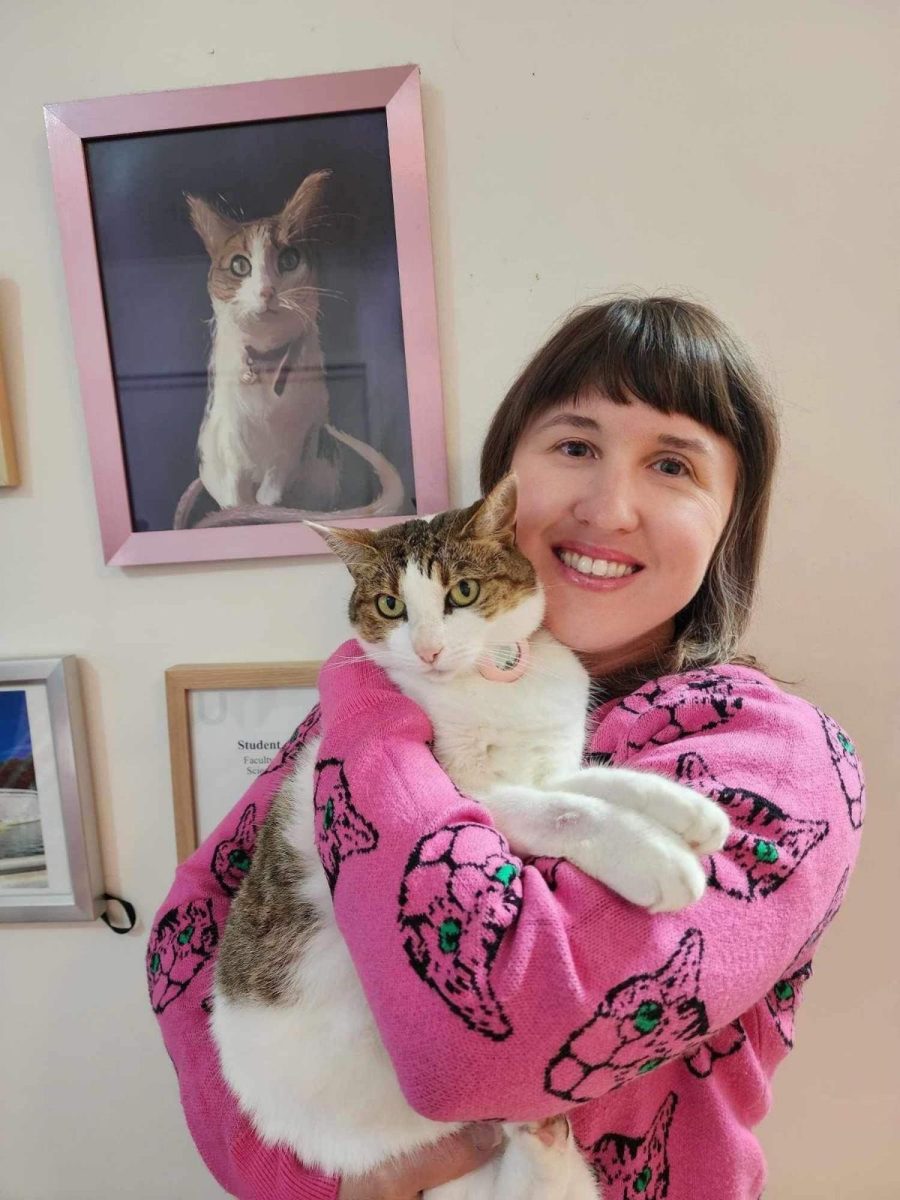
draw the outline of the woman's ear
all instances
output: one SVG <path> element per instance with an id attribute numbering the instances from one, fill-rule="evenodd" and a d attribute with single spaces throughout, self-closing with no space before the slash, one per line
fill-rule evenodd
<path id="1" fill-rule="evenodd" d="M 374 533 L 370 530 L 332 527 L 307 520 L 302 522 L 321 536 L 332 550 L 345 564 L 352 573 L 357 569 L 372 561 L 377 553 L 373 544 Z"/>
<path id="2" fill-rule="evenodd" d="M 495 486 L 482 501 L 464 528 L 463 532 L 475 537 L 513 542 L 515 534 L 515 521 L 518 493 L 517 478 L 514 472 L 509 472 Z"/>

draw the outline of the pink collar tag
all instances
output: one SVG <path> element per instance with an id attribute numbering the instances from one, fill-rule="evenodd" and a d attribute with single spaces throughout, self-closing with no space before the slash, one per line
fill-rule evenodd
<path id="1" fill-rule="evenodd" d="M 478 664 L 479 673 L 487 680 L 507 683 L 517 681 L 526 671 L 530 655 L 529 643 L 525 640 L 514 643 L 495 647 L 488 651 Z"/>

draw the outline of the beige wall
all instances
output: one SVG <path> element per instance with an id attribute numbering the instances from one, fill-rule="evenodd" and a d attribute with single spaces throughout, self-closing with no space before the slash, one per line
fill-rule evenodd
<path id="1" fill-rule="evenodd" d="M 0 338 L 25 482 L 0 498 L 0 656 L 73 653 L 82 657 L 108 887 L 134 899 L 143 920 L 137 937 L 115 938 L 105 927 L 0 929 L 0 1199 L 209 1198 L 220 1195 L 195 1156 L 181 1121 L 174 1080 L 145 1000 L 142 960 L 148 920 L 170 882 L 174 858 L 162 670 L 173 662 L 322 658 L 343 634 L 344 572 L 327 560 L 116 570 L 102 564 L 41 118 L 42 102 L 413 62 L 422 68 L 453 500 L 475 497 L 477 449 L 489 415 L 518 365 L 569 305 L 615 287 L 677 288 L 713 305 L 753 343 L 775 377 L 784 403 L 786 447 L 752 648 L 850 729 L 869 767 L 870 817 L 860 866 L 843 913 L 826 941 L 799 1020 L 799 1048 L 776 1080 L 774 1112 L 762 1129 L 773 1176 L 766 1200 L 900 1195 L 898 1076 L 900 1035 L 894 889 L 900 821 L 888 750 L 898 724 L 897 523 L 892 494 L 897 465 L 896 241 L 897 7 L 888 1 L 583 0 L 440 4 L 394 0 L 260 0 L 254 5 L 227 0 L 92 0 L 91 4 L 1 1 Z"/>

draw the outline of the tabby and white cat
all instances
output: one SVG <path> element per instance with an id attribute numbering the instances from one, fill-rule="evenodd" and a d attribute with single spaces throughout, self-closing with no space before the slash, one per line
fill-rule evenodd
<path id="1" fill-rule="evenodd" d="M 267 506 L 266 520 L 295 519 L 312 512 L 348 517 L 398 513 L 402 508 L 405 488 L 395 468 L 378 450 L 328 425 L 329 404 L 319 332 L 320 296 L 315 261 L 309 252 L 311 227 L 330 171 L 318 171 L 307 176 L 279 213 L 267 219 L 235 222 L 199 197 L 187 196 L 191 219 L 210 257 L 208 287 L 214 314 L 214 337 L 210 365 L 210 395 L 198 439 L 201 483 L 222 509 Z M 382 494 L 370 505 L 351 510 L 335 510 L 340 484 L 336 453 L 327 453 L 332 437 L 365 459 L 378 476 Z M 291 489 L 302 499 L 304 513 L 276 510 Z"/>
<path id="2" fill-rule="evenodd" d="M 729 822 L 714 802 L 659 775 L 605 767 L 580 769 L 590 681 L 575 655 L 540 628 L 545 600 L 530 563 L 514 546 L 515 480 L 508 476 L 486 499 L 468 508 L 374 532 L 316 527 L 355 578 L 349 613 L 360 643 L 401 689 L 425 709 L 434 727 L 434 753 L 459 788 L 482 802 L 517 854 L 561 856 L 632 901 L 656 911 L 676 910 L 699 899 L 706 883 L 697 855 L 722 847 Z M 434 1142 L 459 1127 L 422 1118 L 406 1104 L 334 917 L 329 882 L 315 845 L 313 788 L 317 746 L 306 746 L 260 832 L 249 873 L 232 906 L 219 956 L 212 1019 L 224 1075 L 264 1140 L 290 1145 L 302 1161 L 341 1175 L 366 1174 L 390 1158 Z M 504 1126 L 508 1140 L 499 1158 L 464 1178 L 426 1193 L 431 1200 L 594 1200 L 598 1187 L 564 1122 Z M 514 682 L 499 682 L 498 653 L 513 646 L 521 661 Z"/>

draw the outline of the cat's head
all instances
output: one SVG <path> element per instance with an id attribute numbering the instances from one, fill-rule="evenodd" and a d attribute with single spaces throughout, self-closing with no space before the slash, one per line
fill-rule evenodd
<path id="1" fill-rule="evenodd" d="M 544 596 L 532 566 L 515 545 L 516 480 L 509 474 L 483 499 L 465 509 L 447 511 L 429 520 L 417 519 L 376 531 L 332 528 L 308 522 L 346 564 L 355 582 L 348 609 L 356 634 L 371 657 L 394 676 L 427 676 L 439 682 L 471 670 L 495 648 L 523 641 L 533 634 L 543 620 Z"/>
<path id="2" fill-rule="evenodd" d="M 261 349 L 316 327 L 319 314 L 319 293 L 312 247 L 312 227 L 330 171 L 320 171 L 307 175 L 280 212 L 271 217 L 242 222 L 230 218 L 198 196 L 186 196 L 192 224 L 202 240 L 210 259 L 208 288 L 218 318 L 227 312 Z"/>

